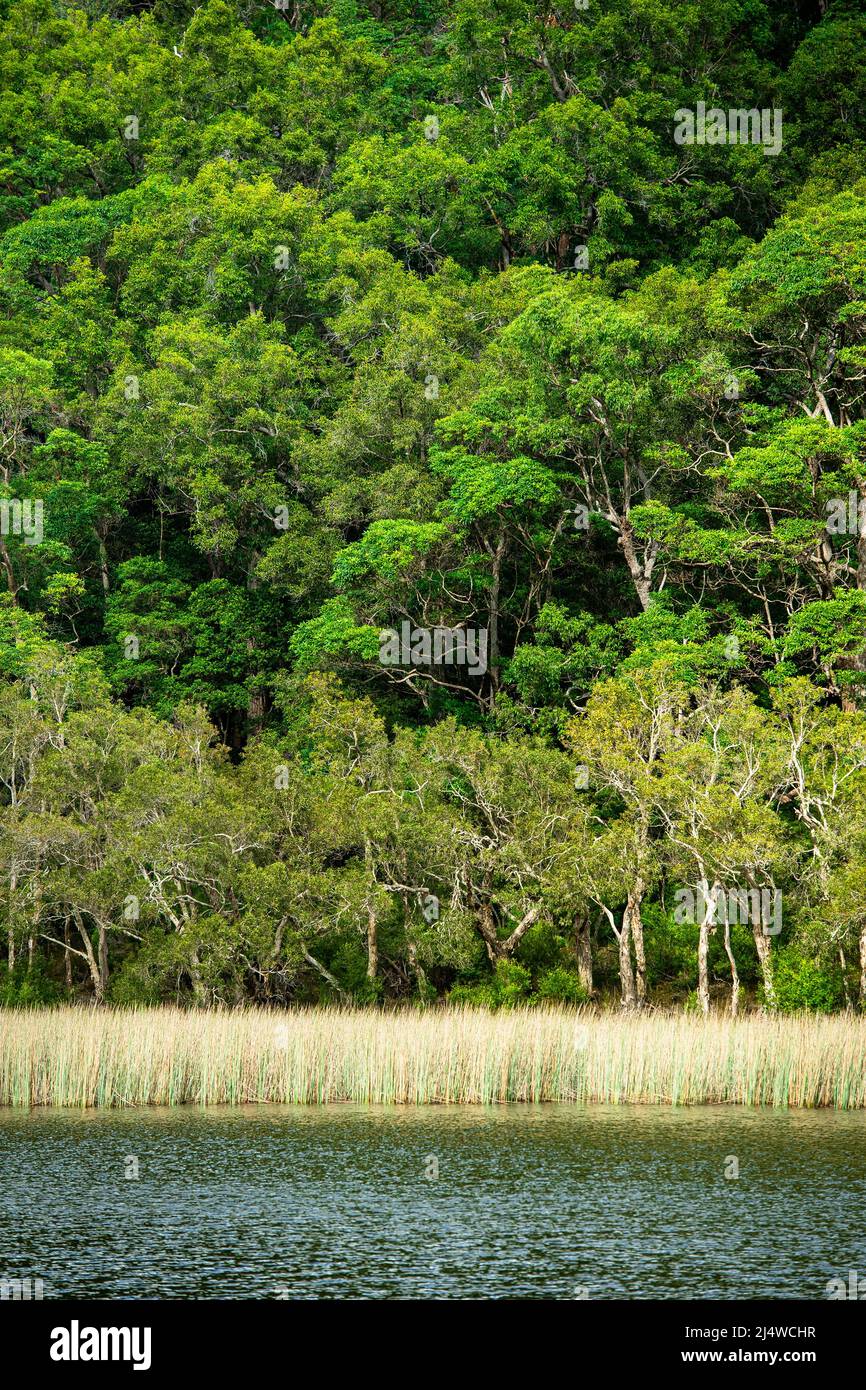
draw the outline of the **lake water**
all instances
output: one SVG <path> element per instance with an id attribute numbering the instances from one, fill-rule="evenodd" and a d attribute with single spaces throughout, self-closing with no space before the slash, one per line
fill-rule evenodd
<path id="1" fill-rule="evenodd" d="M 240 1109 L 0 1112 L 0 1277 L 42 1277 L 45 1298 L 576 1298 L 701 1298 L 825 1299 L 827 1280 L 857 1271 L 866 1282 L 866 1114 L 825 1112 L 513 1105 L 499 1108 L 247 1107 Z"/>

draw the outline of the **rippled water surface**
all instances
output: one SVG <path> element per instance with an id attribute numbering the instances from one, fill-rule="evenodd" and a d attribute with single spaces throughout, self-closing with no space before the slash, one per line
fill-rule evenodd
<path id="1" fill-rule="evenodd" d="M 575 1298 L 584 1289 L 590 1298 L 824 1298 L 827 1279 L 856 1270 L 866 1279 L 866 1114 L 854 1113 L 513 1105 L 508 1107 L 398 1108 L 356 1107 L 0 1112 L 0 1277 L 42 1277 L 46 1298 Z"/>

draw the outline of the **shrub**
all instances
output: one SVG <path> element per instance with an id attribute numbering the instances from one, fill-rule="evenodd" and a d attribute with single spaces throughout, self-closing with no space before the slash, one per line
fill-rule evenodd
<path id="1" fill-rule="evenodd" d="M 531 973 L 526 967 L 513 960 L 502 960 L 497 963 L 493 976 L 477 985 L 459 984 L 453 987 L 449 995 L 449 1002 L 493 1009 L 510 1007 L 527 1000 L 531 987 Z"/>
<path id="2" fill-rule="evenodd" d="M 844 990 L 840 969 L 834 965 L 822 964 L 802 955 L 796 945 L 789 945 L 779 950 L 775 958 L 775 984 L 778 1008 L 783 1012 L 794 1012 L 804 1010 L 819 1013 L 828 1013 L 844 1004 Z"/>
<path id="3" fill-rule="evenodd" d="M 576 973 L 563 967 L 557 967 L 548 971 L 540 978 L 536 992 L 538 1000 L 577 1004 L 588 1002 L 589 996 Z"/>
<path id="4" fill-rule="evenodd" d="M 62 992 L 54 982 L 46 975 L 43 961 L 36 955 L 31 965 L 24 961 L 19 961 L 11 972 L 5 962 L 0 963 L 0 1006 L 7 1007 L 19 1006 L 23 1007 L 45 1005 L 57 1002 L 62 998 Z"/>

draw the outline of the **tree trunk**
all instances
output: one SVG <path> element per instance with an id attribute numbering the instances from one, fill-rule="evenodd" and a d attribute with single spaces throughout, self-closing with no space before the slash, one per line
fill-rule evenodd
<path id="1" fill-rule="evenodd" d="M 500 961 L 511 956 L 525 933 L 541 916 L 541 905 L 536 905 L 529 909 L 508 937 L 503 940 L 498 938 L 496 931 L 495 917 L 490 903 L 484 902 L 481 907 L 478 916 L 478 929 L 485 942 L 489 959 L 494 966 Z"/>
<path id="2" fill-rule="evenodd" d="M 764 990 L 765 1001 L 768 1008 L 774 1010 L 777 1004 L 774 982 L 770 938 L 764 933 L 763 924 L 758 911 L 757 922 L 753 913 L 752 927 Z"/>
<path id="3" fill-rule="evenodd" d="M 426 975 L 420 963 L 417 958 L 417 947 L 414 941 L 408 938 L 407 945 L 407 952 L 410 965 L 416 976 L 419 992 L 422 997 L 425 995 L 427 986 Z"/>
<path id="4" fill-rule="evenodd" d="M 103 999 L 107 993 L 109 978 L 109 971 L 107 937 L 107 931 L 104 923 L 99 921 L 98 928 L 99 967 L 100 979 L 100 991 Z"/>
<path id="5" fill-rule="evenodd" d="M 589 916 L 581 912 L 575 919 L 575 952 L 579 981 L 588 996 L 593 996 L 593 966 Z"/>
<path id="6" fill-rule="evenodd" d="M 630 934 L 634 944 L 636 971 L 636 990 L 637 1006 L 642 1007 L 646 999 L 646 966 L 643 927 L 640 909 L 644 890 L 644 883 L 639 879 L 627 902 L 626 912 L 630 928 Z"/>
<path id="7" fill-rule="evenodd" d="M 197 950 L 191 951 L 189 971 L 193 986 L 194 998 L 197 1005 L 204 1006 L 207 1002 L 203 983 L 200 973 L 200 964 Z"/>
<path id="8" fill-rule="evenodd" d="M 495 922 L 491 905 L 485 902 L 481 906 L 478 918 L 478 924 L 480 933 L 484 939 L 490 963 L 495 967 L 500 956 L 499 943 L 496 935 Z"/>
<path id="9" fill-rule="evenodd" d="M 261 692 L 254 692 L 249 698 L 247 714 L 250 737 L 260 734 L 264 726 L 267 707 L 265 695 Z"/>
<path id="10" fill-rule="evenodd" d="M 702 916 L 699 931 L 698 954 L 698 997 L 702 1013 L 706 1017 L 709 1012 L 710 997 L 709 993 L 708 960 L 709 937 L 711 928 L 708 916 L 706 912 Z"/>
<path id="11" fill-rule="evenodd" d="M 13 599 L 18 602 L 16 597 L 18 589 L 10 555 L 4 541 L 0 538 L 0 563 L 6 575 L 7 585 L 8 590 Z"/>
<path id="12" fill-rule="evenodd" d="M 13 867 L 10 876 L 9 910 L 7 946 L 8 956 L 8 969 L 11 974 L 15 966 L 15 941 L 13 919 L 13 908 L 17 887 L 17 873 Z"/>
<path id="13" fill-rule="evenodd" d="M 843 946 L 839 945 L 839 956 L 842 979 L 842 983 L 845 1001 L 845 1008 L 848 1013 L 852 1012 L 853 1008 L 848 981 L 848 965 L 847 960 Z"/>
<path id="14" fill-rule="evenodd" d="M 69 933 L 68 921 L 65 918 L 63 932 L 64 936 L 65 978 L 66 986 L 68 995 L 71 996 L 73 990 L 72 957 Z"/>
<path id="15" fill-rule="evenodd" d="M 102 982 L 99 967 L 93 951 L 92 943 L 83 921 L 81 914 L 78 909 L 73 909 L 73 917 L 84 947 L 84 954 L 88 964 L 94 991 L 94 1002 L 100 1005 L 103 1001 Z"/>
<path id="16" fill-rule="evenodd" d="M 621 984 L 621 1005 L 624 1010 L 633 1010 L 637 1004 L 634 975 L 631 957 L 631 921 L 627 911 L 623 917 L 623 923 L 619 935 L 619 968 Z"/>
<path id="17" fill-rule="evenodd" d="M 720 884 L 714 883 L 712 889 L 706 897 L 701 916 L 701 925 L 698 930 L 698 1000 L 704 1017 L 708 1016 L 710 1009 L 710 988 L 709 965 L 710 936 L 713 930 L 713 918 L 716 914 L 716 894 Z M 727 928 L 727 911 L 723 916 Z M 706 885 L 706 880 L 702 876 L 701 883 Z"/>
<path id="18" fill-rule="evenodd" d="M 731 969 L 732 976 L 731 999 L 731 1017 L 735 1019 L 738 1015 L 738 1010 L 740 986 L 740 981 L 735 957 L 732 950 L 730 926 L 727 912 L 724 930 L 724 944 L 726 953 Z"/>
<path id="19" fill-rule="evenodd" d="M 376 978 L 378 966 L 378 952 L 377 919 L 374 911 L 371 907 L 368 911 L 367 942 L 367 978 L 371 980 Z"/>
<path id="20" fill-rule="evenodd" d="M 348 999 L 346 992 L 339 983 L 330 971 L 309 952 L 306 947 L 302 947 L 304 958 L 329 984 L 344 1002 Z"/>
<path id="21" fill-rule="evenodd" d="M 110 590 L 110 583 L 108 555 L 104 537 L 97 528 L 95 534 L 96 534 L 98 543 L 99 563 L 101 581 L 104 594 L 108 594 Z"/>
<path id="22" fill-rule="evenodd" d="M 489 694 L 488 705 L 491 707 L 499 686 L 499 627 L 502 569 L 506 546 L 505 532 L 503 528 L 495 548 L 488 546 L 488 552 L 491 556 L 491 579 L 488 595 L 488 686 Z"/>
<path id="23" fill-rule="evenodd" d="M 28 942 L 28 974 L 33 968 L 37 935 L 40 925 L 42 913 L 42 901 L 43 883 L 39 867 L 37 864 L 34 882 L 34 902 L 32 920 Z"/>
<path id="24" fill-rule="evenodd" d="M 859 939 L 860 975 L 859 998 L 860 1009 L 866 1012 L 866 921 L 861 927 Z"/>
<path id="25" fill-rule="evenodd" d="M 648 544 L 643 560 L 638 555 L 633 528 L 627 517 L 621 517 L 619 521 L 619 542 L 642 610 L 646 611 L 650 604 L 652 575 L 655 565 L 657 547 L 654 543 Z"/>

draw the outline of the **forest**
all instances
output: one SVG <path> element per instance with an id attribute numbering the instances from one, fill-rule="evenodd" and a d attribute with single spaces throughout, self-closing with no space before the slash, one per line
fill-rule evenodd
<path id="1" fill-rule="evenodd" d="M 550 1004 L 723 1013 L 866 1010 L 866 5 L 858 0 L 9 0 L 0 6 L 0 1004 L 27 1005 Z"/>

